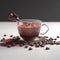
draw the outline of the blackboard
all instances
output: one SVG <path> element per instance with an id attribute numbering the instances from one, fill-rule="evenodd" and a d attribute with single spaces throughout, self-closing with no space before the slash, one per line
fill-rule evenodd
<path id="1" fill-rule="evenodd" d="M 0 0 L 0 21 L 9 21 L 8 18 L 9 13 L 14 12 L 18 14 L 20 18 L 21 16 L 24 20 L 24 18 L 28 18 L 33 19 L 31 18 L 35 19 L 39 19 L 43 21 L 60 21 L 60 0 Z"/>

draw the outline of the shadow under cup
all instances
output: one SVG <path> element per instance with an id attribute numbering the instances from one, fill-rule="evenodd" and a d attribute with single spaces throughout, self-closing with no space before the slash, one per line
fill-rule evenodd
<path id="1" fill-rule="evenodd" d="M 30 41 L 28 40 L 33 40 L 39 35 L 41 26 L 41 21 L 40 20 L 30 19 L 22 19 L 21 21 L 17 21 L 18 31 L 21 37 L 25 40 Z"/>

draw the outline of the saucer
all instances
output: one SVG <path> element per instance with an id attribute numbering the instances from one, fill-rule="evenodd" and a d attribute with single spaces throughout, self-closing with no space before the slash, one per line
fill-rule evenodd
<path id="1" fill-rule="evenodd" d="M 46 36 L 39 36 L 37 37 L 33 40 L 25 40 L 23 41 L 34 43 L 34 42 L 38 42 L 46 38 Z"/>

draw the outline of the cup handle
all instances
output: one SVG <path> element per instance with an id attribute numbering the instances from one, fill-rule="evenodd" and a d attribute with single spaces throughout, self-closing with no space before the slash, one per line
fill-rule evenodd
<path id="1" fill-rule="evenodd" d="M 49 27 L 45 24 L 42 24 L 42 26 L 46 26 L 47 28 L 48 29 L 44 32 L 39 34 L 44 35 L 45 34 L 49 31 Z"/>

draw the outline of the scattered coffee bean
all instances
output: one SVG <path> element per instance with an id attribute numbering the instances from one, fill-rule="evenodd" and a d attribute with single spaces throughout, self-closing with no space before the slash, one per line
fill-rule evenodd
<path id="1" fill-rule="evenodd" d="M 24 48 L 28 48 L 27 44 Z"/>
<path id="2" fill-rule="evenodd" d="M 49 50 L 51 48 L 47 47 L 46 46 L 45 50 Z"/>
<path id="3" fill-rule="evenodd" d="M 54 44 L 56 44 L 56 41 L 54 41 Z"/>
<path id="4" fill-rule="evenodd" d="M 48 38 L 48 36 L 43 36 L 46 38 Z"/>
<path id="5" fill-rule="evenodd" d="M 59 36 L 56 37 L 59 38 Z"/>
<path id="6" fill-rule="evenodd" d="M 47 41 L 46 44 L 47 45 L 50 43 Z"/>
<path id="7" fill-rule="evenodd" d="M 35 45 L 38 43 L 36 42 L 32 43 Z"/>
<path id="8" fill-rule="evenodd" d="M 3 42 L 3 40 L 0 41 Z"/>
<path id="9" fill-rule="evenodd" d="M 24 44 L 19 44 L 20 47 L 24 46 L 22 45 Z"/>
<path id="10" fill-rule="evenodd" d="M 7 36 L 5 33 L 4 36 Z"/>
<path id="11" fill-rule="evenodd" d="M 6 39 L 4 38 L 2 38 L 1 41 L 2 42 Z"/>
<path id="12" fill-rule="evenodd" d="M 54 42 L 52 41 L 51 40 L 50 45 L 54 45 Z"/>
<path id="13" fill-rule="evenodd" d="M 11 46 L 15 46 L 17 45 L 13 42 L 12 41 Z"/>
<path id="14" fill-rule="evenodd" d="M 53 40 L 53 38 L 49 38 L 49 40 Z"/>
<path id="15" fill-rule="evenodd" d="M 7 45 L 7 48 L 10 48 L 11 46 L 12 45 Z"/>
<path id="16" fill-rule="evenodd" d="M 43 44 L 41 40 L 39 45 L 42 45 Z"/>
<path id="17" fill-rule="evenodd" d="M 5 39 L 3 42 L 7 43 L 11 43 L 12 41 L 12 39 Z"/>
<path id="18" fill-rule="evenodd" d="M 33 49 L 31 48 L 30 46 L 29 51 Z"/>
<path id="19" fill-rule="evenodd" d="M 11 40 L 9 37 L 8 39 L 2 38 L 1 42 L 2 42 L 4 43 L 0 43 L 0 46 L 7 47 L 9 48 L 14 46 L 19 45 L 21 47 L 25 46 L 24 47 L 24 48 L 28 48 L 28 46 L 31 46 L 28 50 L 32 50 L 32 48 L 30 48 L 34 46 L 37 47 L 44 47 L 49 44 L 50 45 L 55 45 L 53 44 L 60 45 L 60 41 L 54 41 L 57 40 L 58 37 L 59 38 L 59 36 L 57 36 L 57 38 L 54 39 L 52 38 L 47 37 L 49 36 L 42 36 L 44 37 L 40 36 L 39 35 L 39 40 L 35 41 L 25 41 L 24 39 L 24 41 L 19 38 L 21 37 L 17 36 L 10 35 L 11 38 L 12 36 Z M 51 48 L 47 47 L 44 49 L 48 50 Z M 5 33 L 4 36 L 7 36 Z M 43 39 L 40 39 L 41 38 Z M 47 38 L 48 38 L 48 39 L 47 40 Z"/>
<path id="20" fill-rule="evenodd" d="M 56 38 L 53 40 L 58 40 Z"/>
<path id="21" fill-rule="evenodd" d="M 39 47 L 39 44 L 36 44 L 35 47 Z"/>
<path id="22" fill-rule="evenodd" d="M 36 43 L 40 44 L 40 42 L 38 42 Z"/>
<path id="23" fill-rule="evenodd" d="M 40 47 L 44 47 L 46 45 L 43 44 L 41 45 L 40 46 Z"/>
<path id="24" fill-rule="evenodd" d="M 60 42 L 56 42 L 56 45 L 60 45 Z"/>
<path id="25" fill-rule="evenodd" d="M 13 35 L 10 35 L 10 37 L 13 37 Z"/>
<path id="26" fill-rule="evenodd" d="M 19 35 L 18 37 L 17 35 L 17 39 L 20 39 Z"/>
<path id="27" fill-rule="evenodd" d="M 5 43 L 0 43 L 0 46 L 7 46 L 7 44 Z"/>
<path id="28" fill-rule="evenodd" d="M 5 40 L 5 38 L 2 38 L 2 40 Z"/>
<path id="29" fill-rule="evenodd" d="M 29 43 L 29 46 L 33 46 L 33 43 Z"/>

